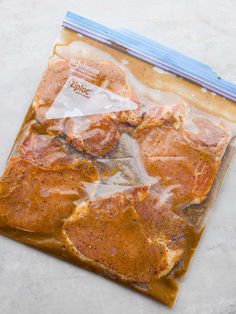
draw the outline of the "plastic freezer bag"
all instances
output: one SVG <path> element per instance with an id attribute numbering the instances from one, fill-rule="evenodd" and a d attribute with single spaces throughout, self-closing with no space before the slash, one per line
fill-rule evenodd
<path id="1" fill-rule="evenodd" d="M 203 230 L 208 210 L 212 205 L 234 150 L 233 142 L 236 127 L 235 86 L 220 79 L 207 67 L 146 39 L 126 31 L 114 31 L 68 12 L 60 34 L 53 47 L 49 62 L 19 133 L 0 182 L 0 229 L 2 234 L 51 253 L 125 284 L 170 306 L 174 303 L 178 289 L 178 280 L 185 273 Z"/>

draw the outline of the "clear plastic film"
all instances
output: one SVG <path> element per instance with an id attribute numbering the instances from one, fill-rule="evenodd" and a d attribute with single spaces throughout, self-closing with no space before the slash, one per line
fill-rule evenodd
<path id="1" fill-rule="evenodd" d="M 158 54 L 156 44 L 125 31 L 112 31 L 68 12 L 59 37 L 54 44 L 48 65 L 18 136 L 0 182 L 0 232 L 5 235 L 51 253 L 125 284 L 170 306 L 174 303 L 178 289 L 178 281 L 186 271 L 204 228 L 208 210 L 212 206 L 226 170 L 234 153 L 234 141 L 236 126 L 235 87 L 230 83 L 218 81 L 207 67 L 169 50 Z M 220 93 L 230 99 L 224 98 L 214 92 Z M 203 82 L 201 86 L 193 82 Z M 207 85 L 213 90 L 206 90 Z"/>

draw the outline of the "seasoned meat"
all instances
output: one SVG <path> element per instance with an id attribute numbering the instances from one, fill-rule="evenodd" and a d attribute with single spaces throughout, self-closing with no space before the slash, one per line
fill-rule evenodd
<path id="1" fill-rule="evenodd" d="M 117 66 L 107 61 L 100 61 L 97 65 L 97 69 L 99 70 L 99 74 L 97 80 L 95 84 L 109 90 L 114 93 L 118 95 L 128 99 L 138 104 L 138 100 L 134 93 L 134 92 L 128 84 L 127 79 L 123 71 Z M 114 121 L 121 123 L 127 123 L 133 126 L 137 126 L 142 120 L 142 114 L 140 109 L 135 110 L 127 110 L 119 112 L 107 114 Z"/>
<path id="2" fill-rule="evenodd" d="M 67 143 L 71 145 L 80 151 L 91 155 L 98 156 L 103 156 L 117 146 L 119 142 L 120 134 L 117 128 L 110 118 L 107 116 L 98 115 L 94 116 L 88 116 L 80 118 L 72 118 L 58 119 L 46 120 L 44 114 L 49 110 L 45 107 L 41 107 L 37 109 L 39 120 L 38 121 L 43 124 L 49 134 L 56 134 L 65 135 Z"/>
<path id="3" fill-rule="evenodd" d="M 104 88 L 120 96 L 136 101 L 135 95 L 134 94 L 132 90 L 128 84 L 127 79 L 123 71 L 116 65 L 109 61 L 99 61 L 96 65 L 92 65 L 99 71 L 99 73 L 96 79 L 96 85 Z"/>
<path id="4" fill-rule="evenodd" d="M 85 188 L 86 183 L 90 183 L 98 180 L 98 173 L 91 160 L 81 159 L 78 153 L 69 151 L 66 144 L 63 144 L 58 138 L 43 134 L 39 134 L 29 131 L 18 147 L 18 154 L 10 160 L 6 169 L 0 181 L 0 214 L 1 220 L 7 225 L 19 229 L 26 230 L 32 232 L 43 232 L 50 233 L 60 228 L 64 219 L 68 217 L 75 208 L 74 201 L 83 199 L 86 195 Z"/>
<path id="5" fill-rule="evenodd" d="M 157 106 L 153 107 L 146 112 L 145 112 L 144 116 L 144 120 L 142 124 L 140 125 L 138 130 L 140 131 L 140 130 L 157 126 L 158 127 L 162 126 L 162 125 L 166 127 L 175 127 L 173 128 L 178 129 L 182 126 L 185 113 L 185 106 L 180 104 L 177 104 L 169 107 Z"/>
<path id="6" fill-rule="evenodd" d="M 52 170 L 68 168 L 72 169 L 79 170 L 81 179 L 86 182 L 93 182 L 98 180 L 98 174 L 92 161 L 84 158 L 85 157 L 75 150 L 70 150 L 67 144 L 60 139 L 56 137 L 50 135 L 44 134 L 38 134 L 30 130 L 29 133 L 22 141 L 19 146 L 19 151 L 21 158 L 30 162 L 36 166 L 46 169 Z"/>
<path id="7" fill-rule="evenodd" d="M 72 118 L 62 119 L 47 119 L 46 114 L 50 106 L 62 88 L 70 74 L 69 64 L 67 60 L 59 60 L 54 63 L 49 65 L 36 94 L 34 102 L 36 119 L 49 132 L 53 134 L 65 134 L 69 143 L 76 148 L 91 155 L 99 155 L 106 154 L 111 149 L 118 144 L 119 134 L 114 123 L 126 123 L 132 126 L 138 125 L 142 119 L 142 115 L 139 109 L 133 111 L 129 110 L 102 115 L 97 115 L 97 117 Z M 86 60 L 86 64 L 91 64 L 99 73 L 96 78 L 84 77 L 85 73 L 76 72 L 72 74 L 104 88 L 118 95 L 133 101 L 138 102 L 132 90 L 128 85 L 126 77 L 123 72 L 118 66 L 106 61 L 94 62 Z M 86 120 L 82 123 L 80 123 L 82 119 Z M 87 126 L 82 128 L 82 124 Z M 98 146 L 101 142 L 101 147 Z"/>
<path id="8" fill-rule="evenodd" d="M 110 119 L 106 117 L 100 116 L 90 116 L 92 117 L 81 118 L 83 119 L 67 118 L 64 124 L 65 127 L 64 132 L 66 135 L 66 141 L 71 145 L 76 148 L 80 151 L 91 155 L 98 156 L 102 156 L 111 151 L 115 147 L 116 147 L 119 141 L 120 135 L 117 129 Z"/>
<path id="9" fill-rule="evenodd" d="M 53 167 L 55 168 L 66 163 L 67 164 L 71 163 L 70 152 L 66 144 L 65 146 L 62 141 L 56 137 L 50 135 L 44 134 L 39 134 L 35 132 L 31 129 L 29 129 L 28 134 L 24 136 L 20 144 L 18 149 L 23 159 L 28 161 L 32 163 L 37 166 L 47 168 Z"/>
<path id="10" fill-rule="evenodd" d="M 170 209 L 166 208 L 164 204 L 161 202 L 162 192 L 161 188 L 157 184 L 152 186 L 146 186 L 136 187 L 131 190 L 128 194 L 129 199 L 134 202 L 135 209 L 139 216 L 145 229 L 148 236 L 154 238 L 154 239 L 158 236 L 159 239 L 163 238 L 164 241 L 167 241 L 167 244 L 170 249 L 183 249 L 185 245 L 185 236 L 187 224 L 183 219 L 177 215 Z"/>
<path id="11" fill-rule="evenodd" d="M 159 209 L 156 202 L 156 208 L 151 206 L 149 192 L 149 187 L 139 187 L 125 193 L 117 193 L 103 198 L 99 198 L 95 201 L 85 202 L 78 206 L 73 214 L 66 222 L 64 226 L 64 234 L 68 247 L 83 260 L 89 261 L 128 281 L 151 282 L 167 274 L 180 259 L 183 253 L 183 245 L 177 244 L 181 241 L 174 238 L 178 236 L 184 236 L 184 228 L 186 228 L 186 223 L 171 212 L 155 212 Z M 150 225 L 153 230 L 147 230 Z M 149 212 L 146 212 L 145 205 Z M 154 224 L 150 221 L 154 219 Z M 176 225 L 180 225 L 177 230 Z M 164 230 L 160 226 L 165 226 Z M 171 245 L 171 241 L 176 243 Z M 148 218 L 144 217 L 148 214 Z"/>
<path id="12" fill-rule="evenodd" d="M 148 174 L 161 180 L 162 185 L 171 188 L 172 202 L 172 207 L 178 206 L 184 207 L 190 204 L 197 204 L 203 201 L 206 197 L 211 188 L 221 163 L 221 158 L 225 151 L 230 139 L 229 133 L 223 126 L 215 124 L 205 119 L 200 118 L 192 121 L 198 129 L 198 133 L 191 132 L 185 128 L 184 121 L 184 106 L 177 105 L 170 108 L 155 109 L 145 114 L 144 121 L 135 131 L 134 136 L 139 146 L 141 159 Z"/>
<path id="13" fill-rule="evenodd" d="M 35 98 L 37 105 L 48 105 L 52 104 L 52 103 L 58 94 L 68 78 L 69 74 L 69 66 L 67 61 L 63 60 L 58 60 L 58 61 L 52 64 L 50 64 L 45 72 L 37 90 Z"/>
<path id="14" fill-rule="evenodd" d="M 38 123 L 40 123 L 41 127 L 45 130 L 44 131 L 52 135 L 63 135 L 64 133 L 64 119 L 47 119 L 46 116 L 50 106 L 46 105 L 41 105 L 37 107 L 35 111 L 35 118 Z"/>
<path id="15" fill-rule="evenodd" d="M 221 159 L 229 142 L 230 136 L 229 131 L 222 125 L 217 125 L 210 121 L 204 118 L 194 118 L 193 121 L 194 124 L 197 129 L 197 132 L 188 132 L 187 129 L 184 133 L 185 140 L 192 146 L 196 147 L 202 151 L 204 151 L 210 155 L 214 156 L 214 158 L 218 160 Z"/>
<path id="16" fill-rule="evenodd" d="M 127 110 L 119 112 L 113 113 L 108 114 L 112 121 L 120 123 L 125 123 L 132 126 L 137 126 L 142 120 L 142 115 L 140 110 L 138 109 L 136 110 Z"/>
<path id="17" fill-rule="evenodd" d="M 9 163 L 3 176 L 0 182 L 0 215 L 5 224 L 12 227 L 32 232 L 42 232 L 51 233 L 60 228 L 64 219 L 68 217 L 73 211 L 75 207 L 73 201 L 78 200 L 86 196 L 84 190 L 79 170 L 66 169 L 56 170 L 47 170 L 36 167 L 27 161 L 24 161 L 19 158 L 13 158 Z"/>

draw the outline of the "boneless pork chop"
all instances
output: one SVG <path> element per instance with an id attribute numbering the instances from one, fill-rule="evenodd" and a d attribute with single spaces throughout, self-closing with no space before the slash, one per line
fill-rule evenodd
<path id="1" fill-rule="evenodd" d="M 85 187 L 86 183 L 98 180 L 98 174 L 94 166 L 90 160 L 83 159 L 76 153 L 68 151 L 64 144 L 54 137 L 43 134 L 36 134 L 30 131 L 19 147 L 19 153 L 11 158 L 5 171 L 0 180 L 0 219 L 3 224 L 16 228 L 32 232 L 38 232 L 51 233 L 59 230 L 63 223 L 64 219 L 71 215 L 75 208 L 74 201 L 83 199 L 87 197 Z"/>
<path id="2" fill-rule="evenodd" d="M 69 144 L 84 152 L 93 155 L 104 155 L 118 144 L 119 134 L 116 123 L 126 123 L 132 126 L 135 126 L 142 121 L 142 115 L 139 109 L 133 111 L 129 110 L 103 115 L 98 115 L 93 117 L 58 119 L 47 119 L 46 115 L 49 108 L 64 85 L 71 72 L 68 60 L 59 60 L 54 63 L 50 64 L 44 75 L 37 92 L 34 101 L 36 112 L 36 120 L 40 122 L 49 132 L 56 134 L 65 134 Z M 86 63 L 94 67 L 98 72 L 97 78 L 90 78 L 86 77 L 86 80 L 109 91 L 132 101 L 137 102 L 135 95 L 127 82 L 126 76 L 120 68 L 112 63 L 107 61 L 103 61 L 97 62 L 86 60 Z M 73 75 L 84 78 L 82 73 L 73 71 Z M 95 148 L 94 142 L 98 143 Z M 84 119 L 85 123 L 80 122 Z M 84 142 L 87 142 L 85 146 Z"/>
<path id="3" fill-rule="evenodd" d="M 68 246 L 72 253 L 84 260 L 94 263 L 125 280 L 136 282 L 151 282 L 167 274 L 180 259 L 182 257 L 186 241 L 187 224 L 184 220 L 168 210 L 161 210 L 158 199 L 158 195 L 152 192 L 150 187 L 146 186 L 142 187 L 137 187 L 126 192 L 118 193 L 105 197 L 98 198 L 94 201 L 85 202 L 79 205 L 73 214 L 66 222 L 64 226 L 64 235 Z"/>
<path id="4" fill-rule="evenodd" d="M 204 118 L 199 117 L 193 120 L 193 125 L 197 131 L 191 131 L 185 128 L 184 117 L 185 119 L 185 109 L 183 105 L 177 105 L 170 107 L 158 107 L 146 112 L 143 121 L 134 132 L 134 137 L 139 146 L 140 154 L 142 162 L 148 174 L 161 180 L 162 185 L 168 187 L 172 197 L 172 207 L 185 207 L 191 204 L 200 204 L 206 197 L 211 188 L 221 163 L 221 159 L 230 140 L 230 136 L 229 132 L 224 126 L 216 124 Z"/>

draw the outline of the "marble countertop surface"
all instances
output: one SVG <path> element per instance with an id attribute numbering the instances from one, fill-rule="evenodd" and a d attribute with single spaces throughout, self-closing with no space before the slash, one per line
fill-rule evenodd
<path id="1" fill-rule="evenodd" d="M 232 0 L 178 0 L 118 0 L 0 0 L 0 70 L 0 171 L 2 171 L 13 142 L 46 65 L 51 46 L 58 33 L 62 19 L 68 9 L 109 26 L 129 28 L 210 65 L 223 78 L 236 82 L 236 63 L 235 59 L 236 43 L 236 24 L 235 19 L 236 1 Z M 0 236 L 0 314 L 118 314 L 122 313 L 131 314 L 173 313 L 178 314 L 236 314 L 236 203 L 235 192 L 236 160 L 227 175 L 209 219 L 208 224 L 196 253 L 192 261 L 189 271 L 183 280 L 174 309 L 170 310 L 161 304 L 89 272 L 71 265 L 8 239 Z"/>

